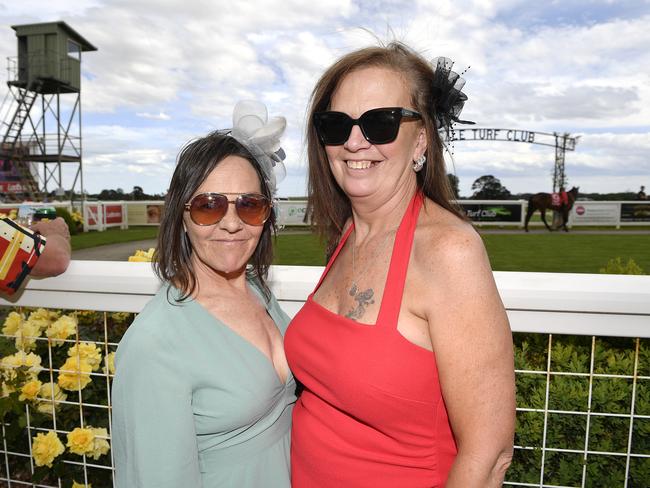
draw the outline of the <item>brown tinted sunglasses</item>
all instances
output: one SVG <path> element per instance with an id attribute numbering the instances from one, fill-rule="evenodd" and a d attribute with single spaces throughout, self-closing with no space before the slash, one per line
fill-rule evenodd
<path id="1" fill-rule="evenodd" d="M 221 221 L 226 214 L 230 204 L 234 204 L 237 214 L 243 223 L 254 226 L 263 225 L 270 215 L 272 207 L 271 201 L 263 195 L 255 193 L 236 194 L 230 193 L 202 193 L 193 197 L 190 202 L 185 204 L 185 211 L 189 211 L 191 220 L 196 224 L 200 226 L 207 226 L 214 225 Z M 228 195 L 238 195 L 234 200 L 229 200 Z"/>

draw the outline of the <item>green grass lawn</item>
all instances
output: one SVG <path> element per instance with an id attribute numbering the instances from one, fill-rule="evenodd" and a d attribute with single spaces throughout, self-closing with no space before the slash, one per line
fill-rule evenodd
<path id="1" fill-rule="evenodd" d="M 486 234 L 482 236 L 488 252 L 493 269 L 500 271 L 571 272 L 580 273 L 598 273 L 600 268 L 605 266 L 610 259 L 620 257 L 625 261 L 632 258 L 646 273 L 650 273 L 650 235 L 637 235 L 613 234 L 603 235 L 581 234 L 577 232 L 567 233 L 558 232 L 546 234 Z"/>
<path id="2" fill-rule="evenodd" d="M 646 273 L 650 273 L 650 235 L 627 235 L 623 230 L 619 233 L 602 235 L 582 234 L 578 231 L 567 233 L 559 232 L 542 234 L 482 234 L 494 271 L 522 271 L 596 273 L 612 258 L 620 257 L 625 261 L 632 258 Z M 288 265 L 324 265 L 324 247 L 315 235 L 298 233 L 282 233 L 277 237 L 275 253 L 275 264 Z M 102 232 L 93 232 L 81 234 L 72 237 L 72 246 L 74 250 L 114 243 L 125 242 L 156 238 L 158 227 L 135 227 L 127 230 L 112 229 Z"/>
<path id="3" fill-rule="evenodd" d="M 325 265 L 325 246 L 321 244 L 317 236 L 313 234 L 279 234 L 276 243 L 274 253 L 276 257 L 273 263 L 284 265 L 309 265 L 318 266 Z"/>
<path id="4" fill-rule="evenodd" d="M 126 230 L 122 230 L 118 228 L 113 228 L 100 232 L 94 231 L 82 233 L 71 236 L 71 242 L 72 250 L 76 250 L 94 247 L 101 245 L 113 244 L 118 243 L 135 241 L 149 239 L 156 239 L 158 232 L 158 227 L 154 226 L 143 226 L 139 227 L 135 226 Z"/>
<path id="5" fill-rule="evenodd" d="M 631 257 L 646 273 L 650 273 L 650 235 L 625 235 L 624 233 L 612 235 L 597 235 L 559 232 L 546 234 L 483 234 L 483 238 L 494 270 L 501 271 L 569 272 L 582 273 L 598 273 L 600 268 L 605 266 L 610 259 L 620 256 L 625 262 Z M 314 235 L 280 235 L 277 242 L 275 263 L 286 265 L 324 265 L 323 248 Z"/>

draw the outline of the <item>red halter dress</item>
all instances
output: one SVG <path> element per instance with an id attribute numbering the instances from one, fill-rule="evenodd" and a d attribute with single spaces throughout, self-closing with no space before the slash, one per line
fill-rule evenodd
<path id="1" fill-rule="evenodd" d="M 315 302 L 312 293 L 291 323 L 285 336 L 285 349 L 289 364 L 295 376 L 305 387 L 293 411 L 291 462 L 293 488 L 329 487 L 346 488 L 390 488 L 443 487 L 457 451 L 441 392 L 434 353 L 409 342 L 396 329 L 416 223 L 424 199 L 419 192 L 412 199 L 397 231 L 385 288 L 376 325 L 364 325 L 332 312 Z M 340 241 L 317 286 L 317 290 L 352 231 L 352 225 Z"/>

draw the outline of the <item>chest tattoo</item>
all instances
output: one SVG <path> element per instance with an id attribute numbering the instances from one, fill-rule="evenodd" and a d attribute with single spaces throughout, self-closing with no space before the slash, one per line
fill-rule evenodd
<path id="1" fill-rule="evenodd" d="M 374 297 L 374 292 L 372 288 L 361 291 L 354 282 L 349 291 L 349 295 L 352 296 L 357 303 L 355 307 L 345 314 L 346 317 L 356 321 L 362 317 L 368 306 L 374 304 L 373 295 Z"/>

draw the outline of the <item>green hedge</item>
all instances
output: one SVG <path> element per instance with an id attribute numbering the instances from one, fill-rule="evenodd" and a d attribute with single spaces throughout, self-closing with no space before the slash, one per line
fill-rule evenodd
<path id="1" fill-rule="evenodd" d="M 590 412 L 588 450 L 623 454 L 627 453 L 630 430 L 630 418 L 601 416 L 597 413 L 630 414 L 633 400 L 633 378 L 592 377 L 591 407 L 589 397 L 592 338 L 580 336 L 552 336 L 550 363 L 550 380 L 548 386 L 548 409 L 575 413 L 549 413 L 547 419 L 546 447 L 584 451 L 587 428 L 587 412 Z M 546 396 L 549 335 L 515 333 L 515 368 L 520 371 L 517 375 L 517 408 L 544 409 Z M 507 475 L 507 480 L 512 482 L 539 483 L 541 467 L 544 425 L 544 412 L 518 411 L 515 445 L 534 448 L 530 450 L 516 449 L 513 463 Z M 593 365 L 593 373 L 598 374 L 634 376 L 636 338 L 595 338 Z M 544 484 L 580 487 L 585 463 L 583 454 L 546 451 Z M 626 456 L 589 454 L 586 461 L 586 487 L 616 487 L 625 484 Z M 650 419 L 635 418 L 632 427 L 631 454 L 650 455 Z M 650 458 L 632 458 L 630 462 L 628 487 L 647 487 L 650 479 Z M 633 410 L 635 415 L 650 415 L 650 379 L 637 379 Z M 638 376 L 650 376 L 650 340 L 642 339 L 639 348 Z M 562 375 L 553 373 L 582 373 L 586 375 Z"/>

